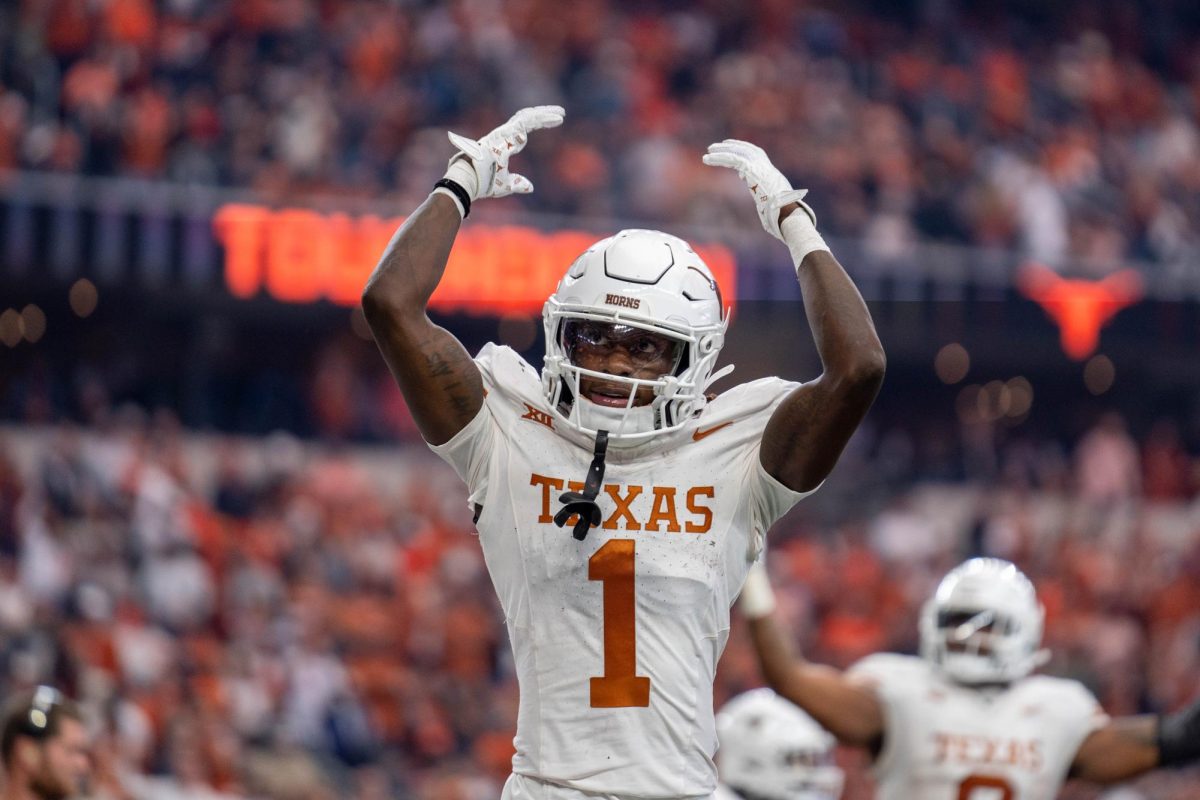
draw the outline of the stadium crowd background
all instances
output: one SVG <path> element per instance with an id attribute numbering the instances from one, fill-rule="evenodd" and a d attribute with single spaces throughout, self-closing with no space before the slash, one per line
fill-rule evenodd
<path id="1" fill-rule="evenodd" d="M 279 0 L 25 0 L 0 6 L 0 167 L 244 187 L 279 200 L 316 194 L 381 199 L 407 208 L 424 197 L 448 155 L 443 130 L 477 133 L 525 103 L 562 102 L 570 116 L 562 135 L 533 140 L 520 168 L 538 186 L 524 210 L 659 224 L 759 226 L 743 195 L 702 167 L 697 155 L 710 140 L 736 135 L 762 144 L 820 207 L 822 230 L 895 253 L 917 239 L 1015 250 L 1060 269 L 1097 277 L 1135 260 L 1152 271 L 1194 270 L 1200 241 L 1200 6 L 1185 1 L 1010 3 L 989 11 L 954 2 L 851 4 L 834 12 L 788 3 L 415 3 Z M 225 428 L 287 427 L 307 434 L 249 438 L 182 429 L 173 410 L 122 405 L 122 364 L 52 363 L 14 383 L 0 375 L 0 429 L 0 691 L 54 679 L 84 701 L 99 735 L 97 798 L 212 800 L 216 798 L 493 800 L 508 770 L 517 694 L 502 625 L 456 478 L 421 445 L 397 391 L 368 344 L 346 338 L 317 343 L 302 382 L 260 367 L 296 398 L 284 410 L 251 396 L 247 404 L 266 418 Z M 1086 412 L 1072 431 L 945 418 L 900 426 L 886 396 L 825 487 L 776 528 L 772 565 L 783 606 L 812 658 L 843 666 L 876 649 L 915 650 L 915 612 L 942 572 L 973 552 L 1012 557 L 1033 576 L 1049 614 L 1050 671 L 1084 680 L 1113 714 L 1173 709 L 1195 694 L 1200 665 L 1200 480 L 1196 419 Z M 1200 779 L 1195 772 L 1161 774 L 1109 795 L 1112 800 L 1182 800 Z M 717 702 L 760 681 L 739 627 L 721 664 Z M 850 800 L 869 797 L 863 763 L 847 753 Z"/>
<path id="2" fill-rule="evenodd" d="M 1052 267 L 1103 275 L 1132 259 L 1181 270 L 1200 247 L 1200 10 L 1189 0 L 1014 2 L 993 6 L 956 2 L 853 3 L 830 10 L 788 2 L 493 2 L 422 3 L 363 0 L 201 2 L 197 0 L 21 0 L 0 10 L 0 167 L 160 178 L 199 184 L 251 187 L 278 199 L 317 193 L 392 199 L 403 209 L 419 203 L 447 157 L 443 130 L 482 131 L 520 106 L 554 101 L 570 109 L 570 134 L 534 141 L 521 166 L 539 190 L 522 201 L 530 211 L 711 226 L 730 219 L 753 223 L 737 186 L 704 169 L 696 155 L 711 141 L 731 135 L 760 143 L 788 175 L 821 199 L 823 233 L 867 239 L 884 252 L 901 250 L 918 238 L 1021 250 Z"/>
<path id="3" fill-rule="evenodd" d="M 123 408 L 93 427 L 9 428 L 0 439 L 0 684 L 9 689 L 51 679 L 71 689 L 89 708 L 99 736 L 97 797 L 204 800 L 220 797 L 482 800 L 496 797 L 509 767 L 517 691 L 503 626 L 455 475 L 421 447 L 356 449 L 306 443 L 283 434 L 267 439 L 188 434 L 168 415 Z M 916 612 L 941 575 L 968 552 L 1012 557 L 1030 573 L 1047 608 L 1051 672 L 1082 679 L 1115 715 L 1178 707 L 1195 692 L 1200 663 L 1200 461 L 1186 453 L 1164 423 L 1139 445 L 1110 414 L 1066 452 L 1056 442 L 1013 440 L 1002 447 L 955 449 L 926 458 L 900 435 L 869 429 L 858 436 L 823 490 L 776 527 L 771 561 L 782 602 L 810 657 L 843 667 L 878 649 L 915 651 Z M 762 681 L 739 626 L 720 665 L 717 702 Z M 1158 774 L 1111 798 L 1170 800 L 1190 796 L 1198 776 L 1193 772 Z M 868 798 L 864 764 L 845 754 L 852 775 L 847 800 Z M 936 476 L 990 462 L 985 480 L 949 481 Z"/>

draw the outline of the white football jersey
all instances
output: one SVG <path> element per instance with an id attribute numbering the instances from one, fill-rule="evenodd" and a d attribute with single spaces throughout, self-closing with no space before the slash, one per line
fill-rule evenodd
<path id="1" fill-rule="evenodd" d="M 1003 689 L 973 689 L 951 681 L 933 664 L 921 658 L 880 653 L 867 657 L 852 667 L 849 674 L 873 686 L 884 708 L 885 730 L 883 747 L 874 764 L 878 800 L 1052 800 L 1057 794 L 1085 737 L 1109 721 L 1092 694 L 1077 681 L 1041 676 L 1028 676 Z"/>
<path id="2" fill-rule="evenodd" d="M 626 448 L 609 445 L 599 504 L 604 521 L 580 542 L 572 536 L 572 520 L 563 529 L 552 523 L 563 492 L 580 490 L 593 456 L 593 440 L 566 428 L 547 411 L 538 373 L 510 348 L 488 344 L 476 358 L 487 392 L 482 412 L 449 442 L 434 448 L 467 482 L 470 504 L 483 507 L 477 523 L 486 564 L 506 618 L 521 691 L 513 771 L 557 787 L 554 799 L 577 797 L 576 789 L 608 796 L 647 798 L 709 798 L 717 785 L 712 687 L 716 664 L 727 642 L 730 609 L 767 529 L 802 497 L 770 477 L 759 462 L 759 445 L 765 424 L 780 400 L 798 384 L 767 378 L 734 388 L 711 402 L 692 424 L 664 439 Z"/>

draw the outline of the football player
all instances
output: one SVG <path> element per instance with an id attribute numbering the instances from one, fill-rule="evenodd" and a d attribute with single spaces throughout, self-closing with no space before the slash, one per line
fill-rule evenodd
<path id="1" fill-rule="evenodd" d="M 528 179 L 509 171 L 509 158 L 523 149 L 531 132 L 562 123 L 561 107 L 527 107 L 478 142 L 450 134 L 457 151 L 431 196 L 407 219 L 387 247 L 363 294 L 363 311 L 425 439 L 465 480 L 488 570 L 505 616 L 521 692 L 512 772 L 504 798 L 709 798 L 717 786 L 712 678 L 728 634 L 730 608 L 770 524 L 823 481 L 878 392 L 884 369 L 884 354 L 861 296 L 819 236 L 809 207 L 758 147 L 733 140 L 711 146 L 704 162 L 733 169 L 751 186 L 762 224 L 789 247 L 825 371 L 806 385 L 775 378 L 753 381 L 710 399 L 709 386 L 727 370 L 714 372 L 728 322 L 712 272 L 685 241 L 658 231 L 627 230 L 596 243 L 571 264 L 543 309 L 547 349 L 540 374 L 511 349 L 489 343 L 473 360 L 449 332 L 432 323 L 425 312 L 461 225 L 477 200 L 533 191 Z"/>
<path id="2" fill-rule="evenodd" d="M 720 783 L 715 800 L 839 800 L 845 775 L 833 762 L 835 738 L 793 704 L 781 698 L 767 687 L 746 692 L 730 700 L 717 715 L 718 750 L 717 761 Z"/>
<path id="3" fill-rule="evenodd" d="M 1157 767 L 1180 764 L 1200 758 L 1200 702 L 1177 714 L 1109 719 L 1085 686 L 1076 681 L 1031 674 L 1049 658 L 1041 643 L 1044 612 L 1027 577 L 1010 562 L 980 557 L 965 562 L 946 575 L 922 610 L 919 625 L 921 657 L 873 654 L 844 672 L 798 657 L 773 614 L 774 598 L 761 560 L 750 572 L 739 605 L 749 622 L 752 639 L 768 683 L 783 696 L 800 706 L 842 742 L 871 749 L 880 800 L 919 798 L 926 800 L 1050 800 L 1069 777 L 1101 784 L 1120 783 Z"/>

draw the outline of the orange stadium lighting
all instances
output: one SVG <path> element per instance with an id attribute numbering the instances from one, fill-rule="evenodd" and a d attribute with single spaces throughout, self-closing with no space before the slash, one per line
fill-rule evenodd
<path id="1" fill-rule="evenodd" d="M 309 303 L 325 300 L 347 306 L 359 304 L 360 294 L 379 257 L 404 218 L 352 217 L 343 213 L 327 214 L 305 209 L 277 209 L 251 204 L 226 204 L 214 216 L 214 233 L 225 249 L 224 269 L 226 286 L 235 297 L 250 298 L 264 291 L 275 300 L 290 303 Z M 596 234 L 574 230 L 547 232 L 528 227 L 471 225 L 461 229 L 444 276 L 430 303 L 437 310 L 489 314 L 540 313 L 544 301 L 571 262 L 598 238 Z M 736 260 L 731 250 L 718 244 L 695 248 L 711 268 L 729 305 L 736 296 Z"/>

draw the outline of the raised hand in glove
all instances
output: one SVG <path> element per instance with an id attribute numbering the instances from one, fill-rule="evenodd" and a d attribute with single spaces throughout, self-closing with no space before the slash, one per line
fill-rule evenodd
<path id="1" fill-rule="evenodd" d="M 797 268 L 805 255 L 816 250 L 829 250 L 816 229 L 816 216 L 810 206 L 802 201 L 808 190 L 794 190 L 787 178 L 772 164 L 763 149 L 749 142 L 733 139 L 711 144 L 703 158 L 704 164 L 734 169 L 751 190 L 761 222 L 765 230 L 788 245 Z M 792 203 L 798 204 L 804 215 L 790 214 L 781 226 L 779 218 L 781 210 Z"/>
<path id="2" fill-rule="evenodd" d="M 469 211 L 470 202 L 478 198 L 501 197 L 513 194 L 527 194 L 533 191 L 533 184 L 523 176 L 509 171 L 508 164 L 510 157 L 520 152 L 527 144 L 529 131 L 562 125 L 565 113 L 561 106 L 548 106 L 526 107 L 518 111 L 506 122 L 479 140 L 472 140 L 452 132 L 448 132 L 449 139 L 459 151 L 450 160 L 447 172 L 437 191 L 447 193 L 458 202 L 465 216 Z M 467 202 L 451 187 L 446 187 L 443 181 L 451 181 L 463 190 Z"/>

